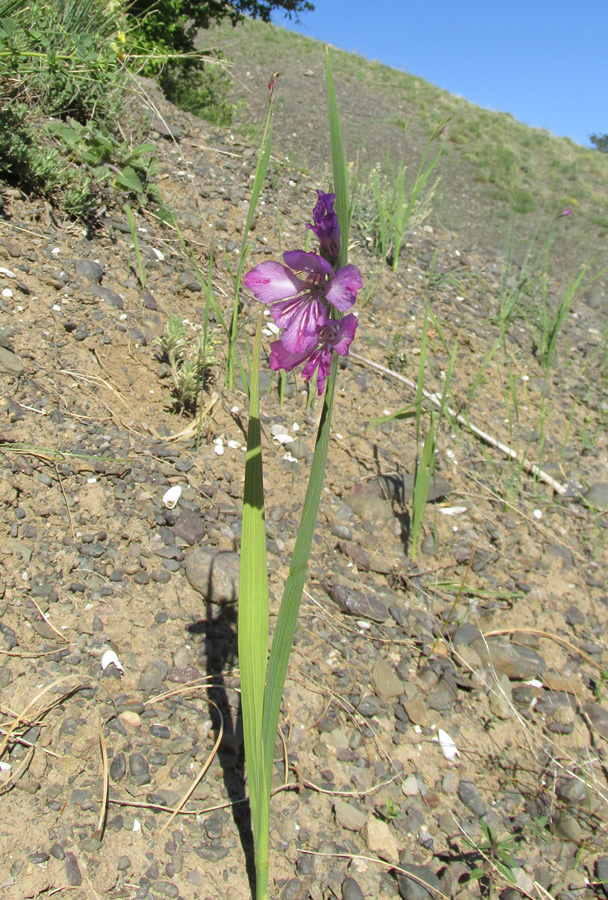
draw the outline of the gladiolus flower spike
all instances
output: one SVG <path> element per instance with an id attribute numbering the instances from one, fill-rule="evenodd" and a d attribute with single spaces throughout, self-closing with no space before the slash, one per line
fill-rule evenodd
<path id="1" fill-rule="evenodd" d="M 334 263 L 340 248 L 340 233 L 336 216 L 333 210 L 334 195 L 318 191 L 319 198 L 313 213 L 313 225 L 309 225 L 320 241 L 322 255 L 300 250 L 288 251 L 283 254 L 284 265 L 274 261 L 264 261 L 245 275 L 244 282 L 258 301 L 270 305 L 270 313 L 276 325 L 283 330 L 279 340 L 271 343 L 271 368 L 290 371 L 304 362 L 303 377 L 309 381 L 317 370 L 318 393 L 323 393 L 331 362 L 331 351 L 335 350 L 340 356 L 346 356 L 357 327 L 357 317 L 351 313 L 338 321 L 335 314 L 344 312 L 352 307 L 362 285 L 361 274 L 354 265 L 346 265 L 335 271 L 328 258 Z"/>

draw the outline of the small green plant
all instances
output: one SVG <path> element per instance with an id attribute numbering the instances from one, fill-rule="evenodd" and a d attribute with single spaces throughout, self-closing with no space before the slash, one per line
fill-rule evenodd
<path id="1" fill-rule="evenodd" d="M 431 161 L 427 163 L 431 143 L 439 137 L 446 122 L 442 122 L 428 140 L 412 186 L 408 189 L 406 185 L 407 166 L 405 160 L 401 161 L 394 176 L 385 175 L 379 166 L 372 169 L 367 184 L 359 184 L 354 203 L 353 217 L 357 222 L 367 244 L 389 263 L 393 271 L 397 271 L 402 244 L 407 234 L 422 224 L 431 212 L 431 204 L 437 183 L 427 188 L 427 183 L 441 155 L 442 145 Z"/>
<path id="2" fill-rule="evenodd" d="M 487 881 L 489 896 L 492 896 L 497 874 L 511 885 L 516 883 L 513 873 L 513 869 L 519 867 L 513 856 L 516 849 L 516 837 L 508 833 L 500 837 L 494 829 L 484 821 L 480 821 L 480 826 L 484 835 L 485 840 L 477 844 L 468 838 L 464 839 L 479 857 L 479 863 L 470 873 L 471 879 L 483 879 Z"/>
<path id="3" fill-rule="evenodd" d="M 404 375 L 407 368 L 408 359 L 407 354 L 403 348 L 402 350 L 403 334 L 397 333 L 393 336 L 391 353 L 388 362 L 388 367 L 394 371 Z"/>
<path id="4" fill-rule="evenodd" d="M 188 323 L 176 315 L 171 315 L 165 326 L 164 333 L 156 342 L 161 360 L 169 364 L 173 383 L 173 405 L 177 411 L 193 412 L 195 408 L 204 385 L 206 375 L 209 368 L 217 362 L 212 347 L 204 340 L 203 336 L 197 336 L 194 331 L 189 330 Z"/>
<path id="5" fill-rule="evenodd" d="M 389 820 L 393 820 L 401 815 L 401 810 L 397 803 L 393 800 L 392 796 L 388 795 L 386 801 L 385 809 L 384 814 L 385 818 Z"/>
<path id="6" fill-rule="evenodd" d="M 227 94 L 232 82 L 224 66 L 219 62 L 215 63 L 207 56 L 204 61 L 189 58 L 170 60 L 159 74 L 158 82 L 166 97 L 178 107 L 218 126 L 229 126 L 232 122 L 236 106 L 228 101 Z"/>

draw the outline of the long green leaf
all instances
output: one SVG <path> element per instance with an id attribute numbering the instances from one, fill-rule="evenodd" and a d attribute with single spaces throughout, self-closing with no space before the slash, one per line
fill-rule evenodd
<path id="1" fill-rule="evenodd" d="M 326 73 L 330 130 L 334 189 L 335 193 L 335 205 L 341 236 L 341 245 L 337 263 L 337 269 L 347 264 L 348 256 L 348 239 L 350 223 L 350 203 L 348 170 L 344 153 L 339 116 L 328 47 L 326 46 Z"/>
<path id="2" fill-rule="evenodd" d="M 238 624 L 238 642 L 244 739 L 258 883 L 258 897 L 265 897 L 264 879 L 268 879 L 268 823 L 269 789 L 265 784 L 266 772 L 261 724 L 263 717 L 269 631 L 268 590 L 264 510 L 264 498 L 259 405 L 259 365 L 261 330 L 264 315 L 261 310 L 256 331 L 249 392 L 249 420 L 246 458 L 239 589 Z"/>
<path id="3" fill-rule="evenodd" d="M 227 379 L 227 384 L 231 389 L 234 379 L 236 346 L 238 334 L 238 314 L 240 298 L 240 288 L 244 269 L 249 250 L 248 240 L 261 190 L 269 164 L 272 140 L 272 103 L 270 103 L 264 134 L 256 168 L 250 201 L 241 244 L 238 267 L 234 285 L 235 293 L 230 334 Z"/>
<path id="4" fill-rule="evenodd" d="M 307 566 L 310 554 L 325 472 L 337 369 L 337 357 L 334 353 L 319 427 L 311 471 L 296 542 L 273 637 L 268 666 L 263 730 L 266 771 L 266 788 L 270 790 L 275 741 L 284 684 L 304 586 Z"/>

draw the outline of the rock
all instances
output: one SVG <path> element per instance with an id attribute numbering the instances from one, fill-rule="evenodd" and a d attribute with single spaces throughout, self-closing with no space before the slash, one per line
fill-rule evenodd
<path id="1" fill-rule="evenodd" d="M 342 900 L 365 900 L 364 895 L 358 883 L 354 878 L 347 876 L 342 883 Z"/>
<path id="2" fill-rule="evenodd" d="M 136 784 L 143 785 L 151 783 L 151 778 L 148 760 L 139 752 L 130 753 L 129 760 L 129 767 L 132 779 Z"/>
<path id="3" fill-rule="evenodd" d="M 576 843 L 581 842 L 585 836 L 583 829 L 575 817 L 567 814 L 562 814 L 555 828 L 555 835 L 565 841 Z"/>
<path id="4" fill-rule="evenodd" d="M 200 547 L 189 554 L 186 563 L 186 576 L 191 586 L 207 600 L 214 603 L 227 603 L 236 602 L 238 595 L 239 573 L 240 560 L 238 554 L 230 551 L 219 551 L 215 548 L 205 547 Z"/>
<path id="5" fill-rule="evenodd" d="M 334 804 L 334 811 L 337 823 L 342 827 L 351 831 L 361 831 L 367 823 L 367 815 L 352 804 L 338 798 Z"/>
<path id="6" fill-rule="evenodd" d="M 373 665 L 371 676 L 371 681 L 374 691 L 379 698 L 386 702 L 400 696 L 403 692 L 403 683 L 394 670 L 386 660 L 381 658 Z"/>
<path id="7" fill-rule="evenodd" d="M 429 867 L 403 862 L 403 853 L 399 866 L 409 874 L 398 873 L 397 877 L 400 894 L 403 900 L 428 900 L 439 896 L 436 891 L 441 892 L 441 884 L 436 874 Z"/>
<path id="8" fill-rule="evenodd" d="M 67 852 L 65 855 L 65 872 L 68 885 L 73 886 L 80 886 L 82 882 L 82 876 L 78 862 L 73 852 Z"/>
<path id="9" fill-rule="evenodd" d="M 588 798 L 589 794 L 587 785 L 582 780 L 575 778 L 569 778 L 558 781 L 556 788 L 556 792 L 559 798 L 571 804 L 576 804 L 584 802 Z"/>
<path id="10" fill-rule="evenodd" d="M 345 500 L 345 502 L 355 515 L 359 517 L 362 522 L 369 522 L 376 525 L 388 522 L 394 517 L 393 511 L 391 505 L 387 500 L 369 493 L 358 493 L 349 495 Z"/>
<path id="11" fill-rule="evenodd" d="M 458 786 L 458 796 L 462 803 L 478 818 L 484 816 L 488 809 L 487 805 L 481 796 L 477 787 L 472 781 L 461 780 Z"/>
<path id="12" fill-rule="evenodd" d="M 147 691 L 155 690 L 159 689 L 167 677 L 169 671 L 167 664 L 159 660 L 155 660 L 147 663 L 142 672 L 138 684 L 138 690 Z"/>
<path id="13" fill-rule="evenodd" d="M 103 267 L 98 263 L 91 260 L 82 259 L 74 261 L 75 269 L 79 276 L 87 279 L 88 281 L 100 284 L 104 273 Z"/>
<path id="14" fill-rule="evenodd" d="M 160 135 L 170 140 L 180 141 L 182 132 L 180 127 L 169 122 L 166 117 L 154 116 L 151 120 L 150 127 Z"/>
<path id="15" fill-rule="evenodd" d="M 378 714 L 383 710 L 378 700 L 372 696 L 367 696 L 362 701 L 357 708 L 357 710 L 363 717 L 370 718 Z"/>
<path id="16" fill-rule="evenodd" d="M 405 779 L 402 784 L 402 793 L 406 796 L 417 796 L 420 792 L 420 786 L 418 779 L 414 773 L 410 773 Z"/>
<path id="17" fill-rule="evenodd" d="M 590 486 L 588 490 L 582 495 L 583 499 L 587 504 L 596 509 L 608 509 L 608 483 L 597 483 Z"/>
<path id="18" fill-rule="evenodd" d="M 489 702 L 491 713 L 501 719 L 506 720 L 510 718 L 512 713 L 512 689 L 508 676 L 502 673 L 497 673 L 493 684 L 490 689 Z"/>
<path id="19" fill-rule="evenodd" d="M 602 736 L 608 740 L 608 711 L 603 707 L 593 701 L 588 701 L 585 705 L 585 711 L 594 727 Z"/>
<path id="20" fill-rule="evenodd" d="M 93 285 L 90 289 L 93 295 L 113 307 L 120 310 L 124 310 L 124 302 L 122 297 L 115 291 L 107 287 Z"/>
<path id="21" fill-rule="evenodd" d="M 0 346 L 0 372 L 14 376 L 18 376 L 22 374 L 24 370 L 24 365 L 21 359 L 13 352 L 5 348 Z"/>
<path id="22" fill-rule="evenodd" d="M 331 586 L 329 593 L 330 597 L 342 611 L 351 615 L 382 623 L 390 616 L 386 606 L 370 594 L 367 596 L 355 589 L 342 584 Z"/>
<path id="23" fill-rule="evenodd" d="M 191 545 L 200 542 L 206 533 L 206 527 L 201 517 L 189 511 L 185 510 L 180 515 L 172 529 L 174 534 L 184 540 Z"/>
<path id="24" fill-rule="evenodd" d="M 380 487 L 383 497 L 402 506 L 409 504 L 413 499 L 415 478 L 414 474 L 396 475 L 387 476 L 381 475 L 375 481 Z M 449 481 L 437 476 L 430 481 L 428 492 L 427 502 L 432 502 L 447 496 L 453 489 Z"/>
<path id="25" fill-rule="evenodd" d="M 420 695 L 416 695 L 403 702 L 403 707 L 409 718 L 412 723 L 423 727 L 428 724 L 428 714 L 425 702 Z"/>
<path id="26" fill-rule="evenodd" d="M 597 880 L 601 884 L 601 888 L 608 899 L 608 856 L 603 856 L 597 858 L 595 865 L 595 876 Z"/>
<path id="27" fill-rule="evenodd" d="M 110 765 L 110 776 L 113 781 L 120 781 L 126 773 L 126 759 L 123 753 L 119 753 L 114 756 Z"/>
<path id="28" fill-rule="evenodd" d="M 373 816 L 368 818 L 363 830 L 363 836 L 370 851 L 375 855 L 388 862 L 397 864 L 399 860 L 399 853 L 395 837 L 387 823 Z"/>
<path id="29" fill-rule="evenodd" d="M 470 646 L 478 655 L 484 665 L 490 666 L 514 680 L 528 680 L 543 674 L 546 668 L 546 664 L 543 658 L 537 653 L 529 648 L 520 646 L 501 638 L 489 638 L 486 640 L 482 639 L 474 640 Z"/>

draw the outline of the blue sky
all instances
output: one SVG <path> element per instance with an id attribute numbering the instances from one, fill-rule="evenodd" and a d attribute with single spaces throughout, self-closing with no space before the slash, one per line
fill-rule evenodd
<path id="1" fill-rule="evenodd" d="M 428 0 L 314 0 L 316 11 L 302 13 L 299 25 L 275 13 L 274 23 L 409 72 L 481 106 L 512 114 L 518 121 L 550 130 L 554 135 L 570 137 L 578 143 L 589 146 L 588 134 L 608 132 L 608 0 Z"/>

